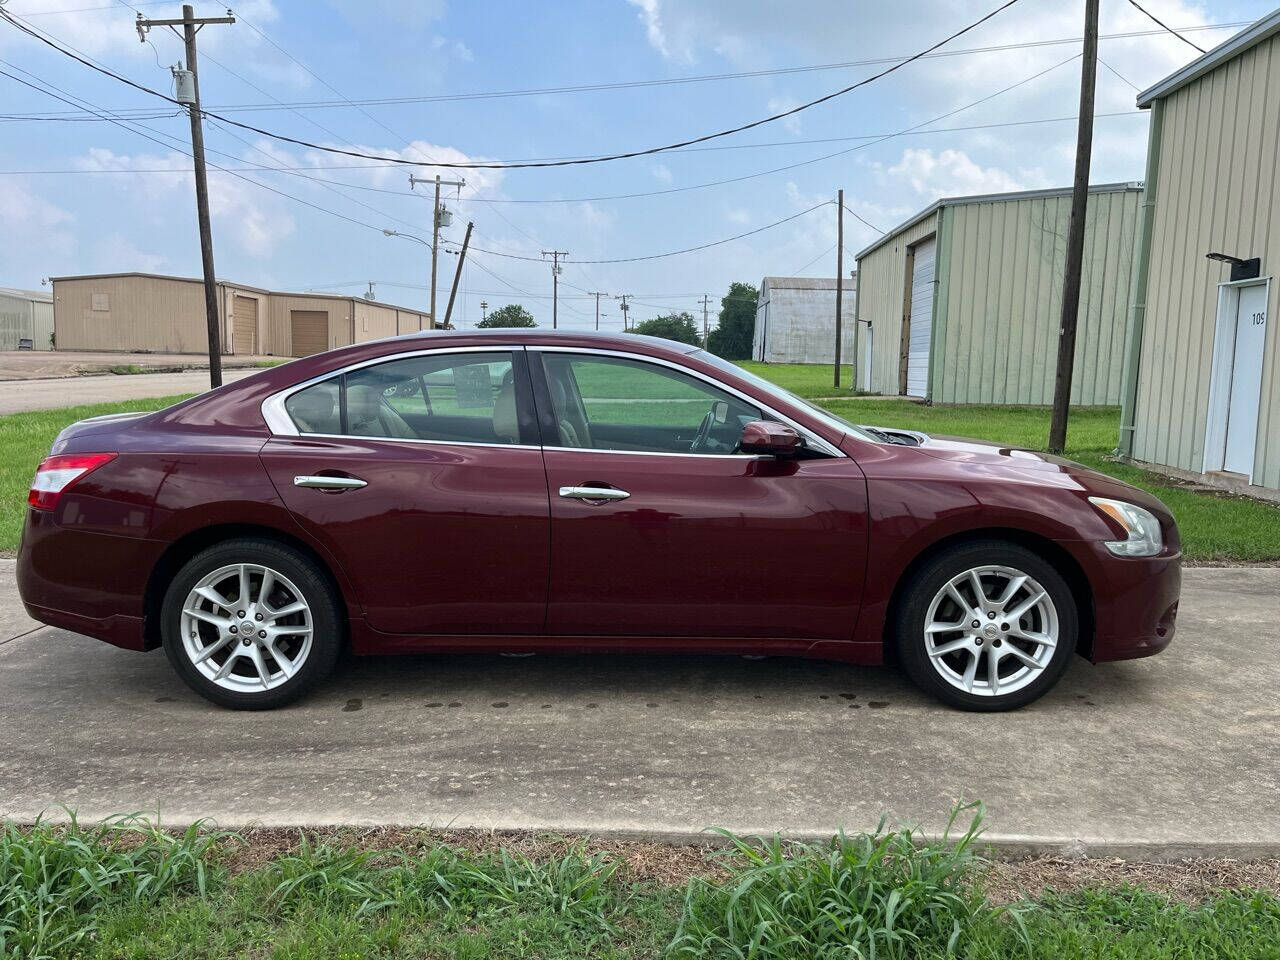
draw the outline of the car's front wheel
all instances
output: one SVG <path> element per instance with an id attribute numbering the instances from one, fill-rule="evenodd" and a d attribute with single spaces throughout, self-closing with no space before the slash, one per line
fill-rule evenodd
<path id="1" fill-rule="evenodd" d="M 1039 698 L 1059 680 L 1075 649 L 1078 631 L 1076 602 L 1066 581 L 1044 558 L 1020 545 L 997 540 L 962 544 L 937 554 L 916 571 L 904 588 L 903 602 L 899 604 L 895 626 L 900 662 L 910 677 L 922 688 L 952 706 L 975 711 L 1013 710 Z"/>
<path id="2" fill-rule="evenodd" d="M 202 551 L 183 566 L 171 582 L 163 602 L 161 632 L 166 655 L 185 682 L 197 692 L 218 705 L 238 709 L 269 709 L 296 700 L 332 670 L 341 645 L 340 622 L 336 596 L 322 570 L 303 553 L 271 540 L 246 538 L 227 541 Z"/>

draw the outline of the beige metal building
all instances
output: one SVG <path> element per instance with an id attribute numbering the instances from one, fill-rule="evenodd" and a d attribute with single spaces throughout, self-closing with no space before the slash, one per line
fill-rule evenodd
<path id="1" fill-rule="evenodd" d="M 1280 490 L 1280 333 L 1276 331 L 1277 285 L 1271 282 L 1280 254 L 1280 16 L 1279 9 L 1138 96 L 1138 106 L 1151 110 L 1146 194 L 1138 241 L 1119 453 L 1170 472 L 1255 494 L 1275 496 Z"/>
<path id="2" fill-rule="evenodd" d="M 172 353 L 204 353 L 208 351 L 203 283 L 198 279 L 136 273 L 53 278 L 53 319 L 57 349 L 73 350 Z M 303 356 L 344 345 L 433 327 L 429 313 L 349 296 L 272 291 L 222 280 L 217 286 L 222 352 L 237 355 Z"/>
<path id="3" fill-rule="evenodd" d="M 857 254 L 859 282 L 857 302 L 859 369 L 871 372 L 858 386 L 883 394 L 912 396 L 948 403 L 1049 404 L 1052 400 L 1071 189 L 1067 188 L 941 199 Z M 1121 396 L 1125 326 L 1141 185 L 1122 183 L 1091 186 L 1087 210 L 1081 302 L 1072 403 L 1085 405 L 1119 404 Z"/>
<path id="4" fill-rule="evenodd" d="M 48 292 L 19 289 L 0 288 L 0 350 L 30 349 L 47 351 L 53 349 L 53 314 L 52 297 Z"/>

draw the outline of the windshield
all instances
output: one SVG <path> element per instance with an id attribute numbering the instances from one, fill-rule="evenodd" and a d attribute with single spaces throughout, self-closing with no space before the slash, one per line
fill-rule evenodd
<path id="1" fill-rule="evenodd" d="M 692 355 L 724 371 L 751 382 L 767 394 L 801 406 L 835 430 L 852 433 L 860 439 L 870 442 L 880 443 L 886 442 L 840 416 L 765 379 L 731 362 L 704 350 L 697 350 Z"/>

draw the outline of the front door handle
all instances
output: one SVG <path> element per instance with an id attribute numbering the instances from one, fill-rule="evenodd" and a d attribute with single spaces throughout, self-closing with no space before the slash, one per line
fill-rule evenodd
<path id="1" fill-rule="evenodd" d="M 345 476 L 309 475 L 305 476 L 295 476 L 293 482 L 295 486 L 306 488 L 329 490 L 342 490 L 363 488 L 367 486 L 367 482 L 358 478 Z"/>
<path id="2" fill-rule="evenodd" d="M 615 488 L 609 487 L 577 486 L 562 486 L 559 490 L 559 496 L 563 498 L 578 499 L 586 501 L 602 501 L 623 500 L 629 498 L 629 492 Z"/>

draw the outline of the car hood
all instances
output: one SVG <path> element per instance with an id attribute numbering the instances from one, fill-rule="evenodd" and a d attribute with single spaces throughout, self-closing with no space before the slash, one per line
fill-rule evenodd
<path id="1" fill-rule="evenodd" d="M 1082 490 L 1090 494 L 1121 499 L 1143 507 L 1163 517 L 1171 517 L 1167 507 L 1154 496 L 1123 481 L 1066 458 L 1038 451 L 965 438 L 927 435 L 920 435 L 924 441 L 913 450 L 933 458 L 968 464 L 986 469 L 1006 469 L 1025 478 L 1041 473 L 1068 477 Z"/>

